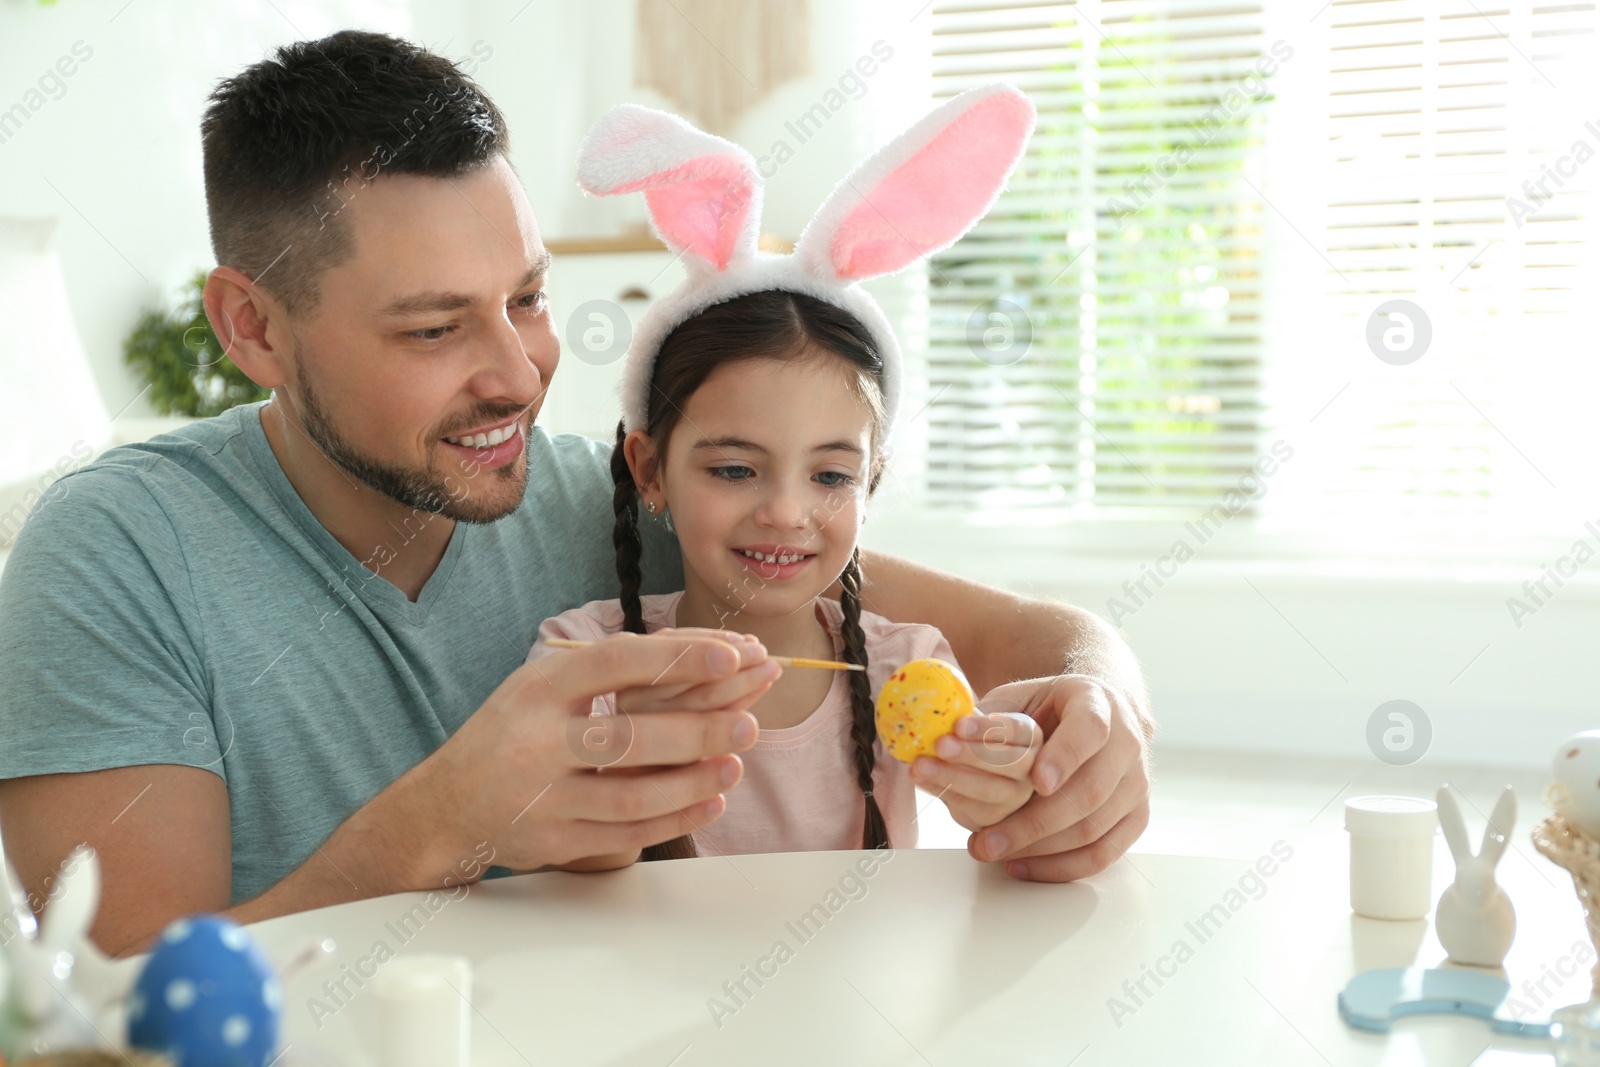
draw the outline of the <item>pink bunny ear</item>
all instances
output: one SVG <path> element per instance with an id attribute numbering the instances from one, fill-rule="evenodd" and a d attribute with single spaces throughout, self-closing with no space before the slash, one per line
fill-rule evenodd
<path id="1" fill-rule="evenodd" d="M 591 195 L 606 196 L 643 191 L 656 231 L 671 248 L 693 254 L 720 271 L 735 260 L 754 256 L 763 185 L 752 157 L 743 148 L 699 130 L 676 115 L 626 103 L 609 109 L 589 132 L 579 150 L 579 185 Z"/>
<path id="2" fill-rule="evenodd" d="M 815 275 L 850 282 L 891 273 L 952 244 L 987 212 L 1020 158 L 1034 125 L 1035 108 L 1019 90 L 1005 84 L 972 89 L 940 106 L 871 157 L 838 185 L 803 233 L 795 251 Z"/>

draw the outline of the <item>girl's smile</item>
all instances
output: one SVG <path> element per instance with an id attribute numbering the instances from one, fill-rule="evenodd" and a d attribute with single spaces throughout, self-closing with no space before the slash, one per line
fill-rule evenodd
<path id="1" fill-rule="evenodd" d="M 733 549 L 745 565 L 765 579 L 780 580 L 798 576 L 816 557 L 816 553 L 796 546 L 762 543 Z"/>

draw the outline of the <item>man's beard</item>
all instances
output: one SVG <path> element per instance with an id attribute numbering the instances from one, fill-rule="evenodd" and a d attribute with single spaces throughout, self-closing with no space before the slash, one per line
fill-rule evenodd
<path id="1" fill-rule="evenodd" d="M 296 367 L 297 405 L 305 431 L 324 456 L 363 484 L 409 508 L 439 515 L 459 522 L 490 524 L 517 510 L 527 485 L 526 453 L 522 462 L 513 462 L 492 471 L 479 471 L 476 477 L 487 476 L 517 487 L 513 500 L 497 508 L 460 492 L 467 479 L 466 474 L 446 475 L 430 469 L 417 470 L 388 465 L 359 451 L 340 434 L 317 399 L 301 368 Z M 486 419 L 512 416 L 522 408 L 481 412 Z"/>

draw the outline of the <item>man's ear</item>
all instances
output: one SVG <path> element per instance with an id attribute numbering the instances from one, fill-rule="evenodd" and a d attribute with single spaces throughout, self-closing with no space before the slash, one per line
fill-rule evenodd
<path id="1" fill-rule="evenodd" d="M 659 476 L 658 454 L 654 440 L 644 431 L 636 430 L 629 433 L 623 442 L 624 456 L 642 497 L 661 493 L 662 488 Z"/>
<path id="2" fill-rule="evenodd" d="M 290 379 L 292 369 L 286 359 L 281 339 L 287 336 L 287 313 L 276 299 L 235 268 L 220 266 L 210 272 L 202 294 L 205 311 L 224 353 L 257 385 L 267 389 L 278 388 Z"/>

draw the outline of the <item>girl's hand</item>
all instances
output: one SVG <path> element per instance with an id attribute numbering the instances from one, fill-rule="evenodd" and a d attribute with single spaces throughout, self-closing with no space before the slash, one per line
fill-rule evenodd
<path id="1" fill-rule="evenodd" d="M 653 636 L 678 637 L 712 637 L 742 647 L 740 671 L 728 678 L 692 686 L 660 684 L 621 690 L 615 695 L 619 712 L 630 715 L 666 710 L 746 710 L 769 689 L 771 684 L 781 673 L 781 666 L 767 658 L 766 650 L 755 637 L 734 632 L 690 627 L 658 629 Z M 759 688 L 744 692 L 753 681 Z"/>
<path id="2" fill-rule="evenodd" d="M 1043 730 L 1026 714 L 1008 712 L 988 714 L 980 712 L 958 718 L 953 733 L 940 739 L 935 746 L 939 758 L 920 757 L 910 766 L 913 783 L 943 800 L 958 824 L 975 832 L 996 823 L 1020 808 L 1035 794 L 1030 774 L 1043 740 Z"/>

